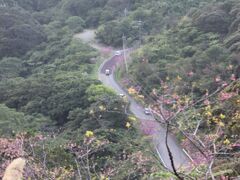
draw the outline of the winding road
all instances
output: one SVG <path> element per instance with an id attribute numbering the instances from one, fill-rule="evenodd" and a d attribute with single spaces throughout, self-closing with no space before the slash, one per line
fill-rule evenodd
<path id="1" fill-rule="evenodd" d="M 114 76 L 114 71 L 120 62 L 118 56 L 120 55 L 115 55 L 112 51 L 112 57 L 104 61 L 99 68 L 98 75 L 98 79 L 105 85 L 115 90 L 119 94 L 123 94 L 127 97 L 130 102 L 130 111 L 140 120 L 143 127 L 151 121 L 153 125 L 153 131 L 151 135 L 152 142 L 155 148 L 156 152 L 161 160 L 162 163 L 167 169 L 172 170 L 172 166 L 171 163 L 165 142 L 166 133 L 166 129 L 165 129 L 158 123 L 155 120 L 151 115 L 145 115 L 144 111 L 144 107 L 139 104 L 123 90 L 123 88 L 115 81 Z M 177 142 L 176 138 L 170 134 L 168 136 L 168 145 L 172 154 L 175 168 L 177 169 L 184 168 L 188 166 L 190 161 L 186 154 L 185 154 L 183 150 Z M 78 38 L 85 42 L 89 44 L 100 51 L 103 46 L 96 43 L 94 39 L 95 39 L 95 35 L 94 30 L 87 30 L 82 33 L 75 35 L 75 38 Z M 105 75 L 105 69 L 111 69 L 112 73 L 108 76 Z"/>

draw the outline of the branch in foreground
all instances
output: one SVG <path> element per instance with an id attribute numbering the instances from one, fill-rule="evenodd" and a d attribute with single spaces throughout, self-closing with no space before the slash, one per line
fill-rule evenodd
<path id="1" fill-rule="evenodd" d="M 171 163 L 171 165 L 173 169 L 174 174 L 175 174 L 178 179 L 183 180 L 183 179 L 178 173 L 175 167 L 172 153 L 168 145 L 168 139 L 169 127 L 169 123 L 167 124 L 167 128 L 165 142 L 169 156 Z"/>

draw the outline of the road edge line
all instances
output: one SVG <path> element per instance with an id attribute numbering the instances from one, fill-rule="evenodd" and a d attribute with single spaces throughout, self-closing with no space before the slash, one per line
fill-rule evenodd
<path id="1" fill-rule="evenodd" d="M 160 159 L 162 163 L 165 168 L 169 169 L 165 163 L 162 157 L 161 156 L 161 155 L 156 146 L 155 147 L 155 148 Z"/>

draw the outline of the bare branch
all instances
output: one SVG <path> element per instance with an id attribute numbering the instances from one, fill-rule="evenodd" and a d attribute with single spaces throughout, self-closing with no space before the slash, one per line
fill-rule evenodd
<path id="1" fill-rule="evenodd" d="M 82 177 L 81 172 L 79 166 L 79 164 L 76 158 L 74 159 L 76 164 L 79 177 L 79 180 L 82 180 Z"/>
<path id="2" fill-rule="evenodd" d="M 203 120 L 199 120 L 196 128 L 193 134 L 195 137 L 197 133 L 197 132 L 202 121 Z"/>
<path id="3" fill-rule="evenodd" d="M 178 173 L 175 167 L 172 153 L 169 147 L 168 142 L 168 137 L 169 129 L 169 125 L 167 125 L 166 135 L 165 140 L 165 142 L 169 156 L 171 163 L 171 165 L 173 169 L 173 171 L 175 175 L 178 179 L 183 180 L 183 179 Z"/>

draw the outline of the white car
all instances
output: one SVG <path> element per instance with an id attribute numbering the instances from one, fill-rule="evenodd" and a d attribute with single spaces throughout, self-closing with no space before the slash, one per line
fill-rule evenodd
<path id="1" fill-rule="evenodd" d="M 110 69 L 106 69 L 105 71 L 105 75 L 109 76 L 111 72 L 110 73 Z"/>
<path id="2" fill-rule="evenodd" d="M 126 96 L 122 93 L 118 95 L 121 97 L 124 98 Z"/>
<path id="3" fill-rule="evenodd" d="M 151 110 L 148 108 L 144 108 L 144 113 L 147 115 L 151 115 Z"/>
<path id="4" fill-rule="evenodd" d="M 117 56 L 121 55 L 121 51 L 115 51 L 115 55 Z"/>

